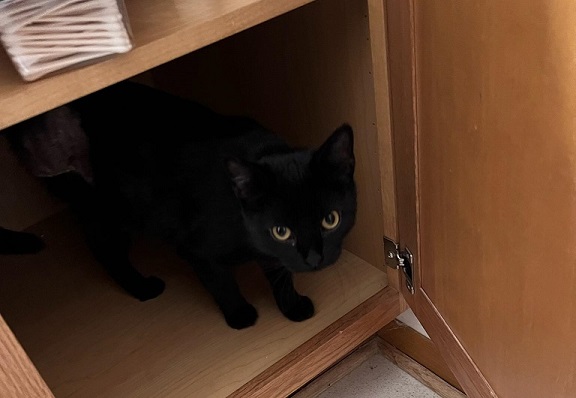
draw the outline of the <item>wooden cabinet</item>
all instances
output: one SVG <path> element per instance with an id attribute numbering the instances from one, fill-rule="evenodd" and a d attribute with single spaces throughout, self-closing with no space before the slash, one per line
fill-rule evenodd
<path id="1" fill-rule="evenodd" d="M 345 120 L 355 128 L 359 206 L 358 219 L 339 264 L 322 272 L 299 277 L 296 285 L 315 301 L 318 312 L 311 320 L 298 324 L 287 321 L 275 309 L 262 277 L 246 265 L 242 284 L 261 315 L 255 327 L 240 332 L 229 329 L 185 265 L 165 248 L 141 239 L 134 254 L 138 267 L 165 278 L 168 290 L 156 300 L 140 304 L 118 292 L 91 259 L 70 216 L 25 175 L 0 139 L 0 177 L 4 187 L 0 197 L 0 226 L 30 229 L 44 235 L 49 247 L 37 256 L 0 259 L 0 364 L 1 397 L 153 397 L 288 396 L 377 332 L 410 304 L 470 397 L 572 397 L 576 333 L 574 310 L 574 172 L 574 49 L 576 7 L 566 2 L 486 2 L 383 0 L 176 0 L 168 2 L 126 0 L 136 46 L 129 54 L 31 83 L 23 83 L 4 55 L 0 59 L 0 130 L 119 81 L 132 78 L 202 102 L 221 112 L 250 114 L 297 145 L 316 145 Z M 406 275 L 385 266 L 384 235 L 411 251 L 414 294 L 407 289 Z"/>
<path id="2" fill-rule="evenodd" d="M 33 383 L 18 374 L 30 372 L 15 365 L 3 368 L 4 390 L 11 396 L 49 396 L 48 389 L 35 387 L 44 381 L 56 397 L 149 397 L 287 396 L 369 338 L 401 311 L 398 292 L 389 286 L 382 245 L 385 228 L 394 232 L 392 172 L 384 36 L 383 4 L 378 4 L 378 19 L 370 18 L 366 0 L 323 0 L 300 7 L 307 1 L 225 1 L 127 2 L 136 48 L 126 55 L 28 84 L 22 83 L 5 57 L 0 62 L 1 129 L 118 81 L 131 77 L 182 96 L 194 98 L 221 112 L 249 114 L 297 145 L 318 145 L 343 121 L 352 124 L 357 132 L 355 139 L 360 208 L 356 227 L 348 239 L 345 252 L 337 265 L 319 273 L 298 276 L 297 286 L 314 300 L 318 313 L 306 323 L 288 322 L 277 310 L 264 278 L 249 265 L 242 269 L 241 288 L 260 313 L 256 327 L 237 332 L 226 326 L 212 300 L 198 283 L 190 268 L 168 249 L 144 240 L 137 242 L 133 260 L 145 274 L 155 273 L 167 282 L 166 291 L 156 300 L 140 304 L 114 287 L 88 253 L 74 221 L 19 169 L 7 148 L 2 148 L 5 190 L 0 201 L 3 226 L 15 228 L 29 227 L 46 238 L 47 249 L 37 256 L 0 258 L 0 312 L 24 350 L 14 351 L 13 357 L 33 370 L 25 354 L 38 370 Z M 380 35 L 379 50 L 373 53 L 372 31 Z M 377 101 L 374 78 L 377 72 L 380 80 Z"/>

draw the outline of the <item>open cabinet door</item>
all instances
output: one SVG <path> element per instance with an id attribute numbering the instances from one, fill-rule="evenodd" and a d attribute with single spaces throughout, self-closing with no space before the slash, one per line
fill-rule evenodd
<path id="1" fill-rule="evenodd" d="M 506 398 L 575 397 L 576 391 L 576 1 L 537 1 L 387 0 L 387 10 L 392 110 L 397 174 L 400 244 L 414 252 L 414 295 L 404 290 L 405 296 L 470 397 L 500 396 Z"/>

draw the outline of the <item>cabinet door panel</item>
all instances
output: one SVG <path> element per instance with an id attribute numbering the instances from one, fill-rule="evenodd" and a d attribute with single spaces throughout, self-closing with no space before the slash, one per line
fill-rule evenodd
<path id="1" fill-rule="evenodd" d="M 499 397 L 574 397 L 576 383 L 576 3 L 568 1 L 433 1 L 415 0 L 410 7 L 412 45 L 414 132 L 412 136 L 416 154 L 415 180 L 418 221 L 418 248 L 417 291 L 413 300 L 418 316 L 433 329 L 442 331 L 435 336 L 450 335 L 453 340 L 452 350 L 462 349 L 482 384 L 482 375 Z M 493 394 L 488 386 L 469 395 Z"/>

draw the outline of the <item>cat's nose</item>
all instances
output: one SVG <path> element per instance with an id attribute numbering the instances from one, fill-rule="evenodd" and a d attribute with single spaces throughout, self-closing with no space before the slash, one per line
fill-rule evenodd
<path id="1" fill-rule="evenodd" d="M 314 267 L 318 267 L 321 263 L 323 259 L 322 255 L 321 255 L 317 252 L 314 250 L 310 250 L 306 258 L 306 262 L 310 265 Z"/>

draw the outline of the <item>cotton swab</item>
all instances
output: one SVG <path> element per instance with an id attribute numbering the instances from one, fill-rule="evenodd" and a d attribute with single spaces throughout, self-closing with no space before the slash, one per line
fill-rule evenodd
<path id="1" fill-rule="evenodd" d="M 77 64 L 82 64 L 94 59 L 118 53 L 122 53 L 132 50 L 132 45 L 128 29 L 128 23 L 123 14 L 123 0 L 0 0 L 0 37 L 7 51 L 23 78 L 27 80 L 34 80 L 48 73 Z"/>
<path id="2" fill-rule="evenodd" d="M 38 65 L 30 69 L 25 69 L 21 70 L 30 80 L 34 80 L 47 74 L 68 67 L 98 58 L 100 58 L 111 55 L 114 53 L 106 52 L 100 52 L 98 53 L 91 53 L 83 55 L 78 55 L 65 59 L 47 64 Z"/>
<path id="3" fill-rule="evenodd" d="M 59 45 L 60 43 L 64 43 L 78 45 L 93 43 L 102 43 L 102 40 L 110 39 L 111 40 L 120 37 L 115 32 L 100 31 L 96 32 L 81 32 L 75 33 L 73 37 L 69 35 L 61 33 L 37 35 L 26 37 L 16 41 L 14 38 L 9 38 L 5 41 L 7 45 L 14 43 L 27 44 L 50 45 Z"/>

